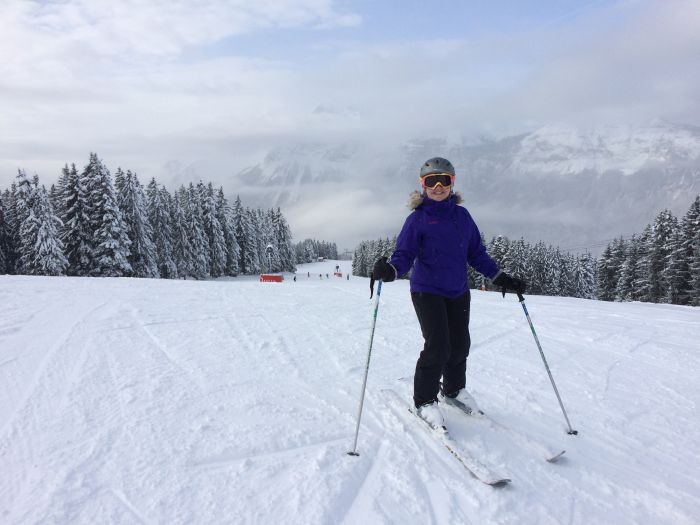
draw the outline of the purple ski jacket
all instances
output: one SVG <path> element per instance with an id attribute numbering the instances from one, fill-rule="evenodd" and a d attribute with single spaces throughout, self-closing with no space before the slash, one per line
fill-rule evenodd
<path id="1" fill-rule="evenodd" d="M 468 291 L 468 264 L 487 278 L 492 279 L 500 272 L 498 266 L 488 254 L 482 242 L 479 230 L 467 209 L 459 205 L 461 198 L 458 194 L 454 194 L 444 201 L 439 202 L 424 198 L 416 191 L 412 196 L 410 207 L 415 209 L 407 218 L 397 239 L 396 249 L 389 260 L 396 270 L 397 277 L 404 275 L 413 267 L 413 271 L 410 280 L 410 288 L 412 293 L 424 292 L 452 298 L 458 297 Z"/>

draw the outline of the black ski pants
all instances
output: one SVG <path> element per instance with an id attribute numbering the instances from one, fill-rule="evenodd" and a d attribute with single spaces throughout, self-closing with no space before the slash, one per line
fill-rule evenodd
<path id="1" fill-rule="evenodd" d="M 470 293 L 468 292 L 454 299 L 427 293 L 412 293 L 412 300 L 419 322 L 424 340 L 424 347 L 417 362 L 414 378 L 414 402 L 416 407 L 437 400 L 441 375 L 443 380 L 443 392 L 450 394 L 465 387 L 466 363 L 470 346 L 470 337 L 468 328 L 470 309 Z"/>

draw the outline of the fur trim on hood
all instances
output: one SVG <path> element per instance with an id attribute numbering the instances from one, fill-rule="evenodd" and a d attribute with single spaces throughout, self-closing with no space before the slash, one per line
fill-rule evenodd
<path id="1" fill-rule="evenodd" d="M 413 191 L 410 195 L 408 206 L 409 209 L 414 210 L 423 203 L 424 198 L 425 198 L 424 194 L 418 191 Z M 463 199 L 460 193 L 454 191 L 453 195 L 456 200 L 456 204 L 459 204 L 463 202 Z"/>

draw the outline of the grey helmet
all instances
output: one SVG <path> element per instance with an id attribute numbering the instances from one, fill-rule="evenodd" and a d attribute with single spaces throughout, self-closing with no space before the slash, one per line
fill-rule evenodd
<path id="1" fill-rule="evenodd" d="M 455 168 L 449 160 L 439 157 L 435 157 L 428 160 L 421 166 L 420 175 L 421 178 L 431 174 L 444 173 L 455 176 Z"/>

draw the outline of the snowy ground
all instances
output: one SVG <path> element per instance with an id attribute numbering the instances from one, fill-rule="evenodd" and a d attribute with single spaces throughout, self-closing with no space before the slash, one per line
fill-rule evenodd
<path id="1" fill-rule="evenodd" d="M 482 449 L 487 460 L 513 479 L 511 486 L 496 490 L 472 478 L 451 456 L 386 405 L 381 389 L 394 388 L 409 397 L 410 386 L 396 378 L 411 376 L 421 342 L 406 282 L 385 284 L 381 300 L 357 459 L 350 456 L 373 307 L 366 278 L 333 278 L 334 261 L 301 267 L 296 281 L 262 284 L 250 278 L 201 282 L 156 280 L 0 277 L 0 523 L 111 523 L 490 524 L 521 523 L 697 524 L 700 520 L 699 439 L 700 310 L 675 306 L 609 303 L 546 297 L 528 297 L 528 307 L 578 437 L 566 436 L 564 420 L 517 299 L 475 291 L 472 302 L 472 347 L 468 380 L 472 392 L 492 418 L 516 431 L 512 436 L 491 431 L 447 411 L 448 422 L 459 442 Z M 568 449 L 564 460 L 555 465 L 545 462 L 532 443 Z"/>

